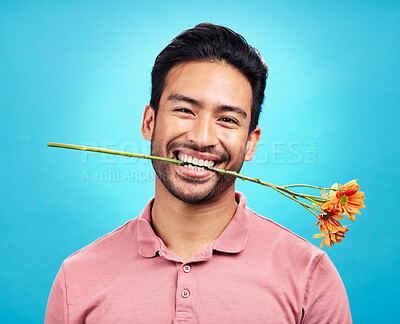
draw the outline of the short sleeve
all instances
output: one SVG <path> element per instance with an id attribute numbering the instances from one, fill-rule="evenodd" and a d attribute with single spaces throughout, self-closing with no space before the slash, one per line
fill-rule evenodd
<path id="1" fill-rule="evenodd" d="M 63 265 L 62 265 L 56 277 L 52 287 L 48 301 L 44 324 L 51 324 L 55 323 L 59 324 L 68 323 L 68 311 L 67 294 L 65 276 L 64 269 Z"/>
<path id="2" fill-rule="evenodd" d="M 303 307 L 303 317 L 301 323 L 304 324 L 321 324 L 325 323 L 334 324 L 347 324 L 352 322 L 349 304 L 345 288 L 339 274 L 331 261 L 327 255 L 324 252 L 320 259 L 315 266 L 309 277 L 305 293 L 305 297 Z"/>

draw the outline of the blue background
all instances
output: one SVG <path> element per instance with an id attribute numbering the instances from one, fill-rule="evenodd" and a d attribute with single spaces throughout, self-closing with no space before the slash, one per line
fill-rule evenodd
<path id="1" fill-rule="evenodd" d="M 396 195 L 399 183 L 399 106 L 400 39 L 399 35 L 400 1 L 154 1 L 147 4 L 130 1 L 3 1 L 0 5 L 1 204 L 0 301 L 0 316 L 2 323 L 39 323 L 43 321 L 48 294 L 59 267 L 67 256 L 137 216 L 154 191 L 154 176 L 150 162 L 45 147 L 48 141 L 83 144 L 144 153 L 149 153 L 149 145 L 140 135 L 141 116 L 150 94 L 150 72 L 156 56 L 175 35 L 199 22 L 207 21 L 228 26 L 241 34 L 262 53 L 270 69 L 265 102 L 260 122 L 263 131 L 259 149 L 253 161 L 244 166 L 242 173 L 280 184 L 305 183 L 328 186 L 337 181 L 343 183 L 357 177 L 366 197 L 366 207 L 351 228 L 344 241 L 327 251 L 339 271 L 346 286 L 355 323 L 394 323 L 398 318 L 397 303 L 400 299 L 399 263 L 399 220 Z M 237 189 L 245 193 L 253 210 L 280 223 L 319 246 L 320 240 L 313 239 L 315 218 L 299 206 L 269 189 L 250 183 L 238 182 Z"/>

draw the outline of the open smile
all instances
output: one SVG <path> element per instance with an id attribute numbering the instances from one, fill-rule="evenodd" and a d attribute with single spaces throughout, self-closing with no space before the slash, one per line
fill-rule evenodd
<path id="1" fill-rule="evenodd" d="M 213 172 L 207 169 L 208 167 L 212 167 L 220 163 L 221 161 L 219 157 L 215 155 L 208 153 L 201 152 L 186 148 L 182 148 L 180 149 L 174 150 L 173 155 L 179 160 L 186 163 L 182 166 L 177 166 L 178 170 L 185 176 L 200 178 L 204 178 L 210 176 Z"/>

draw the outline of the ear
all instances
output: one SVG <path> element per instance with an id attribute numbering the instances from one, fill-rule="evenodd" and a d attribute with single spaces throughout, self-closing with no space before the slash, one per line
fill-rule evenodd
<path id="1" fill-rule="evenodd" d="M 153 108 L 148 104 L 149 105 L 146 105 L 144 110 L 142 123 L 141 130 L 143 137 L 147 140 L 151 141 L 152 135 L 154 130 L 155 120 L 155 112 Z"/>
<path id="2" fill-rule="evenodd" d="M 261 131 L 260 127 L 257 126 L 250 134 L 247 141 L 246 146 L 245 161 L 250 161 L 253 157 L 258 143 L 261 135 Z"/>

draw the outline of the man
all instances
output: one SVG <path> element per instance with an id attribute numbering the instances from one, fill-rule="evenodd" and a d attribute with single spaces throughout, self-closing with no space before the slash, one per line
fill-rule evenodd
<path id="1" fill-rule="evenodd" d="M 143 137 L 151 141 L 151 153 L 158 156 L 171 157 L 187 162 L 184 167 L 162 162 L 152 162 L 156 173 L 155 196 L 146 206 L 139 217 L 77 252 L 65 260 L 53 285 L 48 304 L 45 323 L 342 323 L 351 323 L 351 317 L 345 290 L 337 272 L 325 253 L 311 244 L 275 223 L 254 213 L 247 207 L 244 195 L 235 191 L 235 178 L 208 171 L 204 165 L 239 171 L 244 161 L 252 160 L 260 135 L 260 129 L 257 125 L 266 83 L 267 67 L 258 52 L 239 35 L 227 28 L 211 24 L 200 24 L 176 37 L 157 57 L 152 73 L 152 91 L 150 104 L 145 107 L 142 126 Z"/>

